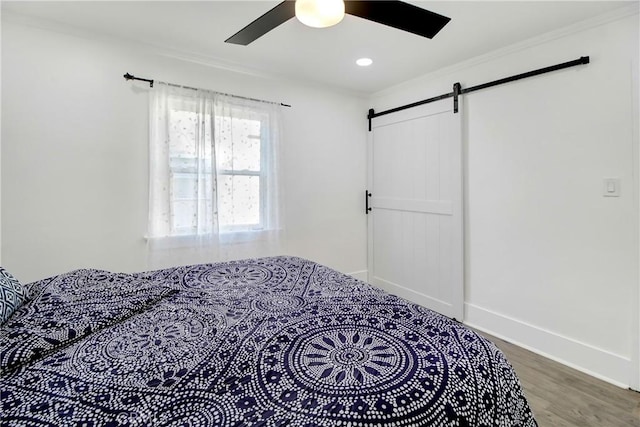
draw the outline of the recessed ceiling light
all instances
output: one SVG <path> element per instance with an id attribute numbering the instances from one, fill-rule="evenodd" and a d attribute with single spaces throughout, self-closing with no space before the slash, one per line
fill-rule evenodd
<path id="1" fill-rule="evenodd" d="M 372 59 L 368 58 L 361 58 L 356 61 L 356 64 L 362 67 L 365 67 L 370 65 L 373 63 Z"/>

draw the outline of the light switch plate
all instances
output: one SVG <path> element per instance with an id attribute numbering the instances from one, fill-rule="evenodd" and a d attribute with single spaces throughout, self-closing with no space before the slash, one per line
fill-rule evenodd
<path id="1" fill-rule="evenodd" d="M 620 197 L 620 188 L 621 184 L 619 178 L 603 178 L 603 197 Z"/>

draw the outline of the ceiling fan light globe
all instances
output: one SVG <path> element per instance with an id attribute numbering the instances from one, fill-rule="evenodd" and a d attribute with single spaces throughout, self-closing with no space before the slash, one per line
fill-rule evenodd
<path id="1" fill-rule="evenodd" d="M 295 14 L 297 19 L 305 25 L 316 28 L 326 28 L 337 24 L 344 18 L 345 12 L 344 0 L 296 0 L 295 5 Z"/>

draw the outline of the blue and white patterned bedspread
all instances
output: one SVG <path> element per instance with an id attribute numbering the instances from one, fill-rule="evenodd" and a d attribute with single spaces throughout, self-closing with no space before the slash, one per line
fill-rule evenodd
<path id="1" fill-rule="evenodd" d="M 2 425 L 154 426 L 158 425 L 223 426 L 536 426 L 513 369 L 494 345 L 457 322 L 316 263 L 295 257 L 268 258 L 181 267 L 133 275 L 115 274 L 97 270 L 79 270 L 32 284 L 32 299 L 0 327 Z"/>

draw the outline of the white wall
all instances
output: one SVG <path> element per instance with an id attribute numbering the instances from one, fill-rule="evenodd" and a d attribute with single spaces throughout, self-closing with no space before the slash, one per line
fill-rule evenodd
<path id="1" fill-rule="evenodd" d="M 140 271 L 148 268 L 146 247 L 148 164 L 148 85 L 125 81 L 122 76 L 125 72 L 164 81 L 292 104 L 293 108 L 284 110 L 284 169 L 286 253 L 309 258 L 347 273 L 366 270 L 366 218 L 363 212 L 362 192 L 365 186 L 366 101 L 347 93 L 217 69 L 149 53 L 112 41 L 105 41 L 27 26 L 5 18 L 2 27 L 2 243 L 3 265 L 25 282 L 77 268 L 90 267 L 121 271 Z M 215 261 L 195 256 L 189 263 Z"/>
<path id="2" fill-rule="evenodd" d="M 637 184 L 633 169 L 637 147 L 632 130 L 638 119 L 632 100 L 632 80 L 631 63 L 638 58 L 638 16 L 636 12 L 612 22 L 577 26 L 388 89 L 371 97 L 372 107 L 379 111 L 451 91 L 452 83 L 459 81 L 466 87 L 589 55 L 592 63 L 465 95 L 463 126 L 466 162 L 465 318 L 469 324 L 528 347 L 620 385 L 630 384 L 632 347 L 638 338 L 632 336 L 638 281 Z M 619 177 L 623 184 L 620 198 L 603 198 L 603 177 Z"/>

